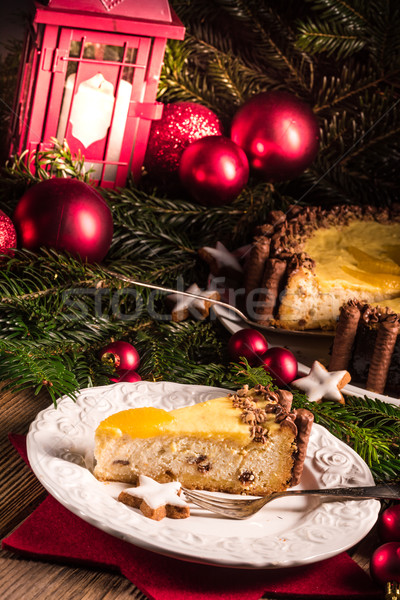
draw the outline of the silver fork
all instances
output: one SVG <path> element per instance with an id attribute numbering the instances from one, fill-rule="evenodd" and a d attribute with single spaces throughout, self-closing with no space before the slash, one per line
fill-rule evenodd
<path id="1" fill-rule="evenodd" d="M 365 487 L 330 488 L 306 490 L 291 490 L 280 492 L 276 492 L 264 497 L 229 497 L 182 488 L 186 499 L 196 505 L 207 510 L 220 514 L 228 518 L 239 519 L 245 519 L 251 516 L 257 512 L 268 503 L 275 499 L 287 496 L 323 496 L 338 500 L 350 499 L 354 500 L 377 499 L 400 499 L 400 484 L 384 484 L 375 486 Z"/>

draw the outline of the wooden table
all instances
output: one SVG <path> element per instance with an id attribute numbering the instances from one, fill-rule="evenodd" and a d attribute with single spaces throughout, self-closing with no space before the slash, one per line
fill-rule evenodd
<path id="1" fill-rule="evenodd" d="M 0 557 L 0 599 L 5 600 L 47 600 L 58 598 L 65 600 L 106 600 L 139 599 L 147 599 L 130 581 L 119 575 L 99 570 L 65 566 L 38 561 L 23 559 L 10 552 L 1 550 Z M 29 390 L 16 395 L 5 391 L 0 387 L 0 465 L 1 539 L 10 534 L 43 501 L 47 493 L 9 443 L 8 432 L 26 434 L 37 413 L 51 404 L 49 397 L 45 391 L 36 397 Z M 369 559 L 377 541 L 375 528 L 367 537 L 349 552 L 354 560 L 368 573 Z"/>

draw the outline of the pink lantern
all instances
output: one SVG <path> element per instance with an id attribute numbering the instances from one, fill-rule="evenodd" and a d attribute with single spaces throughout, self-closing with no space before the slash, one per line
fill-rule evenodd
<path id="1" fill-rule="evenodd" d="M 43 3 L 35 2 L 35 12 L 30 30 L 26 38 L 11 132 L 11 153 L 49 149 L 53 146 L 52 138 L 67 142 L 73 153 L 82 152 L 87 168 L 93 167 L 92 177 L 103 187 L 124 186 L 130 171 L 137 182 L 140 176 L 152 120 L 161 118 L 163 105 L 155 101 L 167 39 L 183 39 L 185 30 L 166 0 L 49 0 Z"/>

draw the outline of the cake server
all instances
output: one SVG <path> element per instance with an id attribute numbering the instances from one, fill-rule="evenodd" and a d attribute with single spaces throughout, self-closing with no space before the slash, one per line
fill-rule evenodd
<path id="1" fill-rule="evenodd" d="M 284 497 L 313 496 L 319 496 L 338 501 L 345 500 L 388 499 L 400 499 L 400 483 L 363 487 L 329 488 L 318 489 L 290 490 L 279 492 L 275 492 L 264 497 L 236 497 L 229 497 L 218 494 L 193 490 L 182 489 L 187 500 L 200 507 L 205 509 L 222 515 L 228 518 L 239 519 L 245 519 L 251 516 L 257 512 L 268 503 L 275 499 Z"/>

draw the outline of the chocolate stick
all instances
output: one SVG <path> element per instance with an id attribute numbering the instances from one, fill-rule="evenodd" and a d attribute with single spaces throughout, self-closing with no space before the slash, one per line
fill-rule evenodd
<path id="1" fill-rule="evenodd" d="M 384 391 L 390 364 L 394 348 L 400 328 L 399 320 L 397 314 L 390 314 L 380 323 L 377 335 L 375 346 L 369 369 L 366 389 L 378 393 L 383 393 Z"/>
<path id="2" fill-rule="evenodd" d="M 346 305 L 341 308 L 332 349 L 331 357 L 328 369 L 328 371 L 346 370 L 350 362 L 352 349 L 357 331 L 359 321 L 361 316 L 361 312 L 357 301 L 350 300 Z"/>
<path id="3" fill-rule="evenodd" d="M 256 311 L 257 315 L 257 319 L 260 323 L 267 322 L 274 317 L 274 309 L 277 302 L 281 286 L 281 283 L 286 272 L 287 265 L 286 261 L 280 260 L 275 258 L 271 258 L 266 261 L 265 269 L 262 282 L 265 291 L 259 295 L 258 304 Z"/>
<path id="4" fill-rule="evenodd" d="M 260 287 L 262 277 L 264 269 L 265 261 L 269 257 L 270 243 L 270 238 L 263 236 L 255 238 L 250 253 L 245 276 L 245 291 L 246 297 L 253 290 Z"/>

